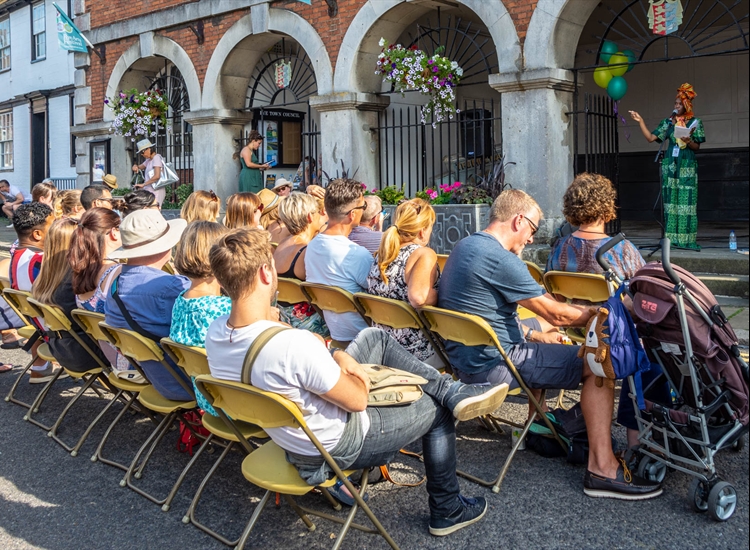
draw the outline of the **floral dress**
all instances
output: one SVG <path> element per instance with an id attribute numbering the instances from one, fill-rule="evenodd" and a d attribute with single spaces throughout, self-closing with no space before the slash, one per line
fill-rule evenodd
<path id="1" fill-rule="evenodd" d="M 205 348 L 206 333 L 211 323 L 218 317 L 229 314 L 231 310 L 231 298 L 220 296 L 205 296 L 189 299 L 184 297 L 184 290 L 175 301 L 172 312 L 172 320 L 169 338 L 178 343 L 189 346 Z M 193 383 L 197 406 L 212 416 L 219 416 L 214 409 L 199 391 L 193 377 Z"/>
<path id="2" fill-rule="evenodd" d="M 408 302 L 408 289 L 405 279 L 405 267 L 411 254 L 420 247 L 416 244 L 409 244 L 401 248 L 397 256 L 385 270 L 388 281 L 388 285 L 383 282 L 378 263 L 373 264 L 368 277 L 368 293 L 387 298 Z M 425 361 L 435 352 L 420 330 L 407 328 L 397 329 L 376 324 L 375 325 L 389 334 L 420 361 Z M 438 288 L 440 277 L 440 272 L 438 267 L 438 275 L 434 288 Z"/>
<path id="3" fill-rule="evenodd" d="M 671 241 L 673 247 L 701 250 L 697 242 L 697 202 L 698 182 L 695 152 L 674 138 L 674 126 L 670 125 L 670 118 L 663 120 L 653 132 L 659 142 L 667 140 L 666 149 L 662 163 L 662 184 L 664 211 L 665 234 Z M 696 117 L 684 122 L 688 127 L 695 123 L 692 140 L 697 143 L 705 143 L 705 133 L 702 121 Z"/>

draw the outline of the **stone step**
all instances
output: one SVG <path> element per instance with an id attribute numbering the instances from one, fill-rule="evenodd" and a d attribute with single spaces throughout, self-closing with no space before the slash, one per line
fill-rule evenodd
<path id="1" fill-rule="evenodd" d="M 747 275 L 722 275 L 699 273 L 694 273 L 711 291 L 715 295 L 730 296 L 744 298 L 748 298 L 750 295 L 749 291 L 750 277 Z"/>

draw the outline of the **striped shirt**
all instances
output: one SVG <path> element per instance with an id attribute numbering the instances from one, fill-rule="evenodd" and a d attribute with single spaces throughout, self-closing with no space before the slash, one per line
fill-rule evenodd
<path id="1" fill-rule="evenodd" d="M 348 238 L 353 242 L 365 248 L 374 256 L 378 251 L 382 238 L 383 233 L 380 231 L 375 231 L 365 226 L 358 226 L 353 228 Z"/>

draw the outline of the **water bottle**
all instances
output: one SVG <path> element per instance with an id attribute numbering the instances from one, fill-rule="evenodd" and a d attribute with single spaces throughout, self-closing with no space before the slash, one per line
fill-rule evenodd
<path id="1" fill-rule="evenodd" d="M 734 230 L 730 231 L 729 242 L 729 247 L 730 251 L 734 251 L 735 253 L 737 250 L 737 244 L 736 235 L 734 231 L 732 231 Z"/>

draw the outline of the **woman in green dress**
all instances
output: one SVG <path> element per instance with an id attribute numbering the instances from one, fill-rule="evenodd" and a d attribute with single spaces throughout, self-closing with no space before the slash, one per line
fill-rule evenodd
<path id="1" fill-rule="evenodd" d="M 673 247 L 700 250 L 697 240 L 697 197 L 698 185 L 696 153 L 706 138 L 702 121 L 693 114 L 692 101 L 697 95 L 692 86 L 686 83 L 679 87 L 675 102 L 673 117 L 662 120 L 653 132 L 649 131 L 642 117 L 636 112 L 630 110 L 630 115 L 640 126 L 641 131 L 648 142 L 668 140 L 662 164 L 662 191 L 663 195 L 665 236 L 669 238 Z M 674 127 L 690 128 L 689 136 L 679 139 L 674 138 Z"/>
<path id="2" fill-rule="evenodd" d="M 262 134 L 253 129 L 248 136 L 249 143 L 240 151 L 240 158 L 242 166 L 239 179 L 239 192 L 248 192 L 257 193 L 265 187 L 261 170 L 267 170 L 271 166 L 268 164 L 259 164 L 257 152 L 263 140 Z"/>

